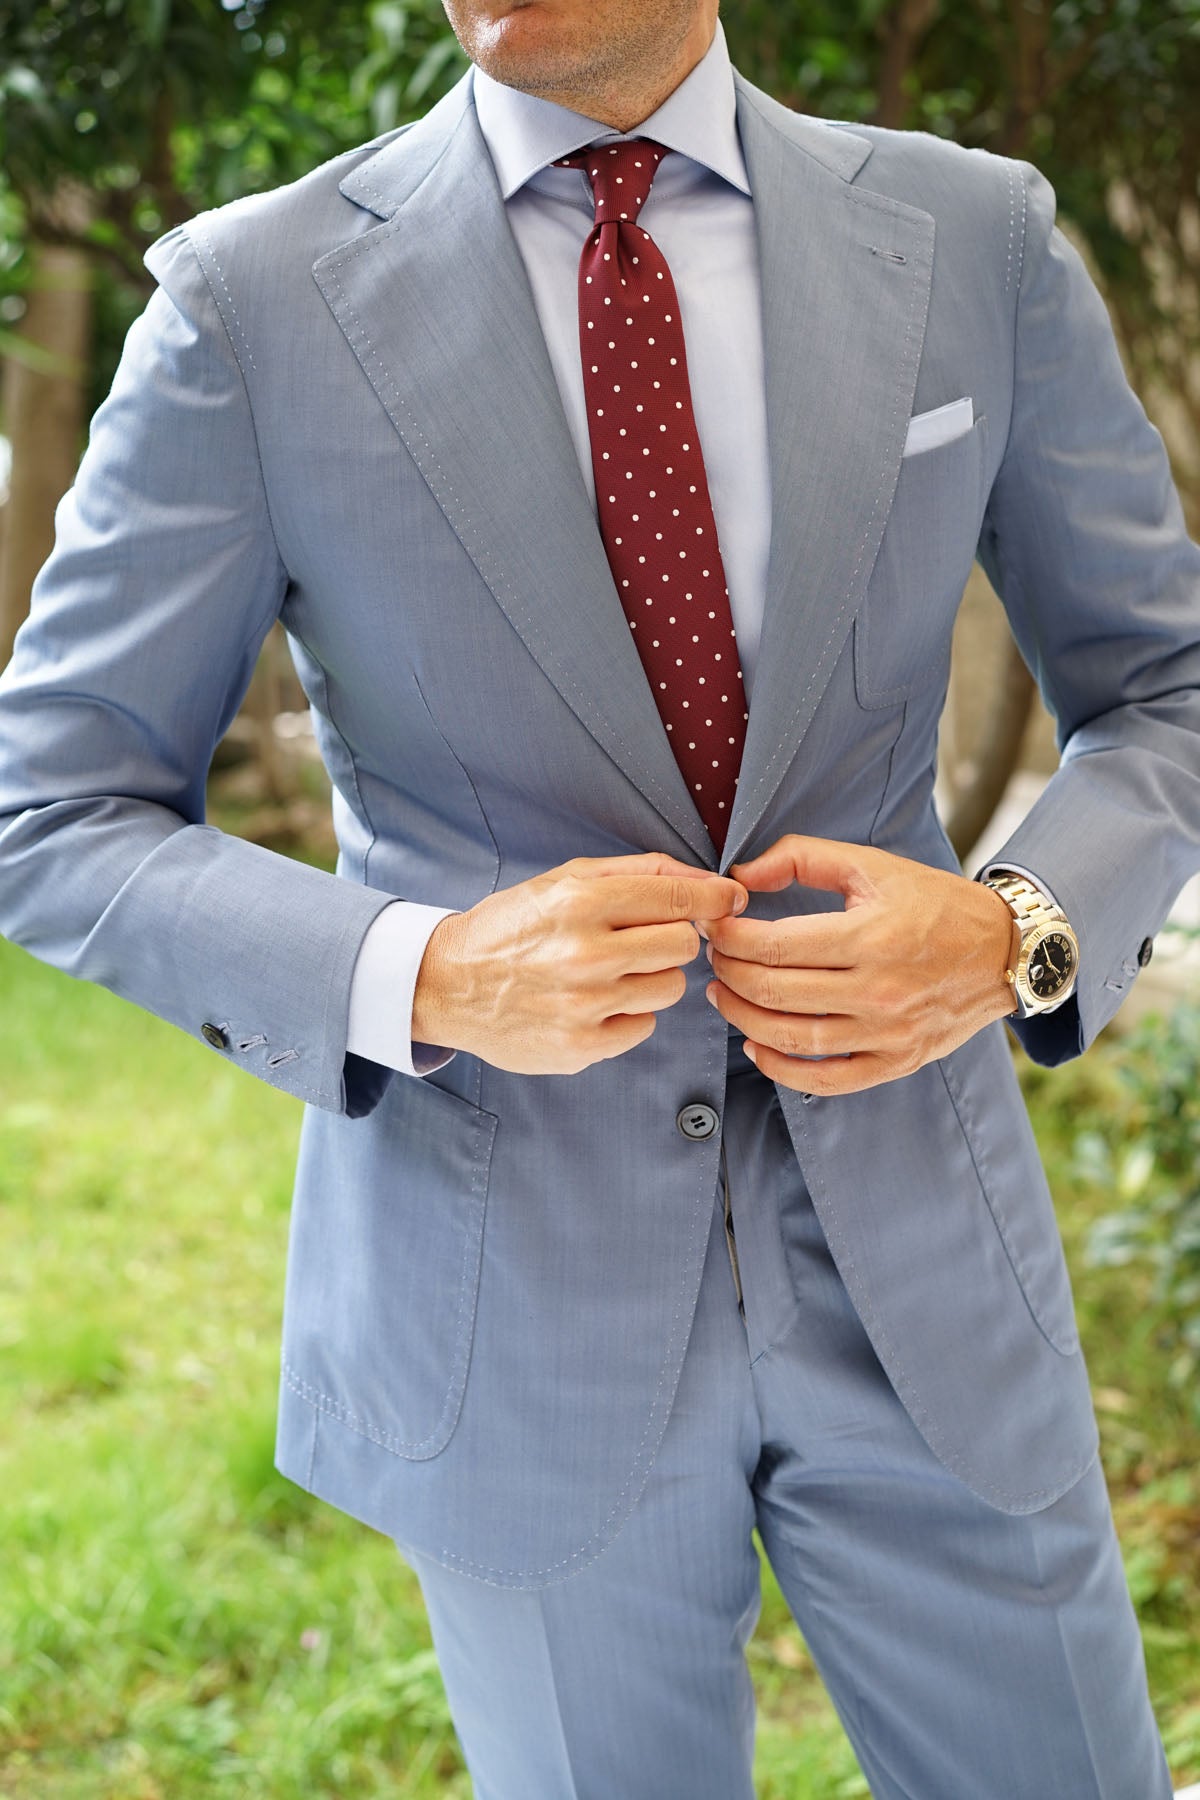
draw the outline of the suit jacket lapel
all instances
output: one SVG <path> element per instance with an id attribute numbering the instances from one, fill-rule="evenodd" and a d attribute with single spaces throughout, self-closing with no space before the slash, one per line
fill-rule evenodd
<path id="1" fill-rule="evenodd" d="M 862 599 L 895 492 L 923 343 L 932 261 L 934 221 L 925 213 L 851 185 L 872 147 L 866 139 L 792 114 L 737 77 L 739 128 L 754 198 L 760 251 L 769 443 L 772 469 L 772 545 L 762 636 L 740 777 L 722 867 L 738 859 L 801 744 Z"/>
<path id="2" fill-rule="evenodd" d="M 342 193 L 385 221 L 317 260 L 313 275 L 375 391 L 466 551 L 531 654 L 590 733 L 698 857 L 713 865 L 714 852 L 674 758 L 621 607 L 573 445 L 526 277 L 465 80 L 418 125 L 394 138 L 342 182 Z"/>
<path id="3" fill-rule="evenodd" d="M 383 221 L 316 261 L 313 275 L 375 391 L 465 549 L 531 654 L 593 737 L 695 854 L 711 866 L 715 854 L 671 751 L 620 605 L 572 443 L 528 283 L 464 79 L 422 122 L 392 138 L 342 180 L 341 192 Z M 872 147 L 866 139 L 792 114 L 737 77 L 739 127 L 755 202 L 761 263 L 773 512 L 772 550 L 760 653 L 740 780 L 722 866 L 741 854 L 797 752 L 865 591 L 894 493 L 923 342 L 932 258 L 933 220 L 923 212 L 851 185 Z"/>

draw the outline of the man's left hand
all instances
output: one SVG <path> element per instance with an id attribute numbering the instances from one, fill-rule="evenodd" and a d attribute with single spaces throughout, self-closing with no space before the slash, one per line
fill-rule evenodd
<path id="1" fill-rule="evenodd" d="M 845 909 L 770 921 L 729 917 L 702 923 L 715 978 L 706 991 L 712 1004 L 746 1038 L 746 1052 L 766 1076 L 788 1087 L 821 1096 L 857 1092 L 912 1072 L 953 1050 L 985 1025 L 1017 1009 L 1006 974 L 1014 944 L 1014 921 L 1001 896 L 979 883 L 874 848 L 789 834 L 752 861 L 732 866 L 727 873 L 751 891 L 778 892 L 793 883 L 844 895 Z"/>

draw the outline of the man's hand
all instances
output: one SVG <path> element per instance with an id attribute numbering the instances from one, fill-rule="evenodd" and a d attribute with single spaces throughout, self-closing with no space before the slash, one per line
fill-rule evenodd
<path id="1" fill-rule="evenodd" d="M 790 1088 L 822 1096 L 855 1092 L 907 1074 L 956 1048 L 984 1025 L 1016 1010 L 1015 997 L 1005 975 L 1014 941 L 1013 918 L 1001 897 L 980 883 L 875 849 L 788 834 L 754 860 L 733 866 L 729 873 L 751 891 L 778 892 L 793 882 L 845 895 L 845 910 L 771 921 L 725 918 L 702 923 L 715 976 L 707 995 L 723 1016 L 745 1035 L 747 1052 L 766 1076 Z"/>
<path id="2" fill-rule="evenodd" d="M 433 930 L 420 968 L 413 1006 L 413 1039 L 475 1054 L 494 1066 L 515 1072 L 575 1074 L 601 1059 L 617 1057 L 653 1034 L 657 1012 L 677 1003 L 687 988 L 682 966 L 696 956 L 701 942 L 692 919 L 717 920 L 745 907 L 748 895 L 737 881 L 691 867 L 665 854 L 649 854 L 610 858 L 578 858 L 486 898 L 467 911 L 447 916 Z"/>

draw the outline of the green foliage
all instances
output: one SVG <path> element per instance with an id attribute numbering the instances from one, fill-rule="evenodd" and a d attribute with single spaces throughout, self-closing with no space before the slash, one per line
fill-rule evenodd
<path id="1" fill-rule="evenodd" d="M 1106 1116 L 1078 1132 L 1076 1162 L 1084 1176 L 1118 1198 L 1122 1206 L 1098 1221 L 1090 1237 L 1090 1257 L 1097 1266 L 1125 1267 L 1142 1261 L 1154 1271 L 1152 1295 L 1158 1327 L 1173 1352 L 1169 1372 L 1172 1383 L 1189 1394 L 1200 1418 L 1196 1381 L 1200 1366 L 1200 1010 L 1192 1001 L 1178 1006 L 1168 1017 L 1148 1019 L 1127 1042 L 1120 1065 L 1120 1098 Z"/>
<path id="2" fill-rule="evenodd" d="M 164 215 L 163 198 L 180 198 L 197 208 L 294 175 L 342 147 L 387 128 L 423 104 L 459 54 L 437 0 L 383 0 L 350 8 L 316 0 L 127 0 L 0 0 L 0 40 L 6 48 L 0 75 L 0 146 L 9 180 L 25 197 L 47 194 L 66 175 L 99 194 L 127 194 L 125 210 L 111 214 L 119 225 L 138 225 L 139 209 Z M 370 118 L 373 100 L 384 86 L 392 93 L 382 123 Z"/>
<path id="3" fill-rule="evenodd" d="M 31 0 L 0 0 L 0 330 L 22 317 L 29 235 L 86 246 L 98 272 L 93 403 L 106 393 L 125 330 L 144 303 L 151 285 L 140 260 L 147 245 L 163 231 L 204 209 L 294 178 L 328 158 L 418 115 L 452 83 L 465 64 L 437 0 L 379 0 L 350 7 L 310 0 Z M 13 331 L 0 340 L 0 354 L 27 351 Z"/>
<path id="4" fill-rule="evenodd" d="M 1200 326 L 1195 287 L 1200 269 L 1194 236 L 1200 157 L 1200 0 L 934 0 L 927 4 L 928 23 L 906 44 L 899 107 L 889 117 L 881 86 L 886 56 L 906 11 L 900 0 L 726 0 L 721 12 L 735 61 L 745 73 L 792 106 L 826 117 L 923 129 L 977 147 L 1032 160 L 1057 190 L 1061 212 L 1086 238 L 1116 310 L 1138 376 L 1178 372 L 1200 349 Z M 1114 187 L 1122 189 L 1124 207 L 1114 211 Z"/>
<path id="5" fill-rule="evenodd" d="M 845 5 L 826 0 L 725 0 L 721 15 L 734 63 L 750 78 L 790 106 L 829 117 L 862 120 L 870 117 L 875 104 L 874 70 L 879 53 L 878 24 L 881 0 L 857 0 Z"/>

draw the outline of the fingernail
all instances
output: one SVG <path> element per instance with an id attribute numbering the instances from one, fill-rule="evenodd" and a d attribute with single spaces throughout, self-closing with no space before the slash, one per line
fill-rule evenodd
<path id="1" fill-rule="evenodd" d="M 711 965 L 713 960 L 713 947 L 710 941 L 706 946 L 706 949 L 705 953 Z"/>
<path id="2" fill-rule="evenodd" d="M 709 935 L 703 923 L 699 921 L 693 921 L 697 930 L 703 939 L 707 940 Z"/>
<path id="3" fill-rule="evenodd" d="M 743 912 L 748 904 L 748 895 L 741 893 L 735 898 L 734 905 L 734 914 Z"/>
<path id="4" fill-rule="evenodd" d="M 747 1058 L 757 1066 L 758 1062 L 758 1056 L 756 1047 L 747 1042 L 743 1042 L 743 1051 Z"/>

